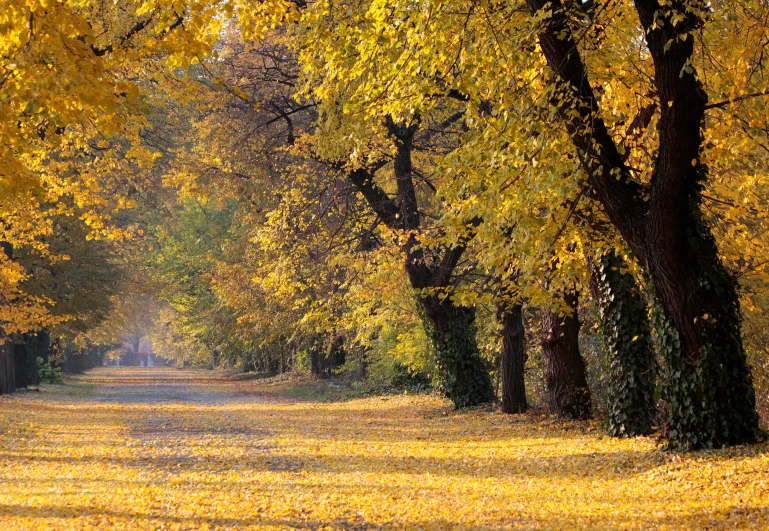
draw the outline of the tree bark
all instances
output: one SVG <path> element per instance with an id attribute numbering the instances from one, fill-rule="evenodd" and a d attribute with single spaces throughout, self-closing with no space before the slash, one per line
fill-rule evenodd
<path id="1" fill-rule="evenodd" d="M 606 421 L 610 436 L 627 437 L 651 433 L 656 414 L 654 397 L 657 367 L 646 300 L 634 277 L 626 271 L 627 265 L 614 249 L 603 254 L 598 265 L 589 265 L 590 289 L 597 305 L 605 359 L 605 369 L 608 376 Z"/>
<path id="2" fill-rule="evenodd" d="M 501 308 L 497 312 L 502 325 L 502 361 L 501 365 L 502 379 L 502 411 L 509 414 L 524 413 L 528 408 L 525 384 L 524 373 L 527 356 L 525 345 L 525 333 L 523 323 L 523 312 L 522 305 L 516 304 L 509 309 Z"/>
<path id="3" fill-rule="evenodd" d="M 16 377 L 14 346 L 10 338 L 0 332 L 0 394 L 9 394 L 16 391 L 16 387 L 15 383 Z"/>
<path id="4" fill-rule="evenodd" d="M 720 261 L 716 243 L 701 214 L 701 190 L 708 171 L 701 161 L 702 132 L 707 96 L 690 62 L 694 48 L 693 34 L 706 22 L 683 1 L 634 0 L 655 72 L 654 79 L 660 109 L 658 153 L 649 185 L 643 185 L 632 175 L 604 122 L 562 0 L 527 0 L 531 12 L 550 11 L 539 32 L 540 45 L 549 65 L 559 78 L 559 91 L 553 100 L 578 150 L 594 196 L 636 256 L 645 264 L 654 286 L 659 304 L 654 321 L 663 346 L 662 397 L 666 405 L 663 433 L 672 448 L 697 448 L 754 442 L 758 434 L 758 417 L 755 407 L 755 394 L 742 340 L 737 282 Z"/>
<path id="5" fill-rule="evenodd" d="M 29 385 L 27 351 L 24 344 L 13 344 L 14 354 L 15 376 L 15 385 L 16 389 L 28 388 Z"/>
<path id="6" fill-rule="evenodd" d="M 577 295 L 573 291 L 564 297 L 565 301 L 572 313 L 562 316 L 551 309 L 542 310 L 541 339 L 544 361 L 544 376 L 548 394 L 549 409 L 553 413 L 572 419 L 588 419 L 591 414 L 591 395 L 587 382 L 585 364 L 579 349 L 578 336 L 581 325 L 577 313 Z"/>
<path id="7" fill-rule="evenodd" d="M 48 362 L 50 353 L 50 334 L 45 330 L 34 333 L 28 333 L 23 336 L 24 345 L 27 352 L 28 372 L 28 380 L 31 385 L 39 385 L 40 379 L 37 363 L 37 359 L 41 358 L 43 363 Z"/>

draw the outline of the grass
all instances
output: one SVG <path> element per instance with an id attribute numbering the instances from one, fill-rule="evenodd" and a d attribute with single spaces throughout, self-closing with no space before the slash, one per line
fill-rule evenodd
<path id="1" fill-rule="evenodd" d="M 40 393 L 46 395 L 53 395 L 75 397 L 87 397 L 93 395 L 97 387 L 96 385 L 79 379 L 75 379 L 68 377 L 64 377 L 64 384 L 51 384 L 41 383 L 39 386 Z"/>

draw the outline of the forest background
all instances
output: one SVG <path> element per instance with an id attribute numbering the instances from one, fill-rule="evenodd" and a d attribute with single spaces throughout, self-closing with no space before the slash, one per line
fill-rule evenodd
<path id="1" fill-rule="evenodd" d="M 521 2 L 466 1 L 171 1 L 5 0 L 0 16 L 0 264 L 1 392 L 34 382 L 39 364 L 79 371 L 132 351 L 147 337 L 157 353 L 179 365 L 228 366 L 268 374 L 296 372 L 343 379 L 361 392 L 407 386 L 435 389 L 463 408 L 500 400 L 505 413 L 522 413 L 532 406 L 573 419 L 603 414 L 608 432 L 621 437 L 657 431 L 671 447 L 694 448 L 753 442 L 759 437 L 759 414 L 769 414 L 769 378 L 767 217 L 769 130 L 764 72 L 769 34 L 769 6 L 760 1 L 636 0 Z"/>

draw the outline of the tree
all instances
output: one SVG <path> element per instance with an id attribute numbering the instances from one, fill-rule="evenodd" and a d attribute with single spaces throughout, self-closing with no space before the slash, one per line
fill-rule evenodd
<path id="1" fill-rule="evenodd" d="M 356 38 L 365 62 L 375 64 L 376 76 L 369 75 L 361 64 L 349 67 L 350 72 L 366 72 L 367 88 L 357 94 L 356 108 L 366 108 L 368 113 L 422 113 L 433 106 L 434 95 L 458 92 L 479 105 L 485 100 L 499 102 L 495 124 L 509 138 L 500 148 L 485 151 L 491 161 L 512 147 L 523 160 L 544 161 L 539 151 L 526 149 L 529 145 L 546 149 L 564 133 L 574 147 L 556 155 L 558 173 L 542 172 L 536 190 L 555 182 L 561 188 L 569 182 L 578 193 L 561 195 L 560 203 L 575 197 L 594 197 L 636 257 L 643 263 L 653 282 L 661 308 L 657 325 L 664 340 L 663 397 L 668 404 L 665 433 L 673 447 L 697 447 L 730 444 L 755 440 L 757 425 L 754 393 L 742 343 L 737 285 L 722 262 L 701 205 L 703 187 L 708 186 L 704 136 L 726 126 L 706 121 L 706 112 L 763 95 L 758 74 L 763 57 L 752 23 L 766 8 L 755 2 L 741 3 L 735 16 L 721 3 L 637 1 L 632 5 L 621 1 L 593 11 L 590 3 L 527 1 L 531 16 L 517 6 L 487 2 L 428 3 L 416 8 L 408 2 L 370 4 Z M 632 135 L 625 132 L 628 123 L 635 124 L 631 109 L 645 114 L 650 107 L 659 111 L 648 128 L 631 127 Z M 750 20 L 750 42 L 736 39 L 740 20 Z M 548 106 L 562 128 L 547 128 L 536 118 L 549 116 Z M 708 103 L 702 80 L 707 76 L 710 91 L 717 95 L 716 103 Z M 747 123 L 762 124 L 756 114 L 744 113 Z M 695 48 L 719 51 L 694 55 Z M 738 86 L 724 82 L 735 74 Z M 723 50 L 722 42 L 741 43 Z M 750 133 L 740 135 L 744 142 L 752 142 Z M 429 51 L 419 46 L 431 42 Z"/>
<path id="2" fill-rule="evenodd" d="M 662 6 L 654 0 L 634 2 L 654 67 L 654 84 L 660 103 L 659 150 L 654 162 L 654 172 L 648 185 L 640 184 L 624 161 L 605 124 L 562 3 L 527 0 L 534 15 L 551 5 L 552 15 L 538 28 L 540 45 L 548 63 L 558 77 L 560 96 L 557 105 L 582 159 L 582 163 L 596 197 L 633 251 L 647 266 L 661 307 L 657 321 L 657 332 L 663 337 L 662 352 L 667 364 L 663 395 L 669 408 L 666 421 L 671 444 L 682 447 L 698 447 L 755 441 L 758 420 L 755 410 L 755 397 L 740 333 L 739 302 L 734 278 L 721 263 L 715 241 L 700 211 L 702 188 L 708 172 L 701 160 L 702 132 L 707 96 L 690 60 L 694 51 L 694 32 L 705 24 L 704 4 L 673 2 Z"/>

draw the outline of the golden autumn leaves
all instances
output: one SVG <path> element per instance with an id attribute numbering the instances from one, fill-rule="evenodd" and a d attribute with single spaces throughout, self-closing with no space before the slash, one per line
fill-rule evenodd
<path id="1" fill-rule="evenodd" d="M 769 462 L 763 445 L 690 455 L 668 454 L 657 450 L 653 439 L 620 440 L 603 437 L 598 426 L 588 428 L 547 418 L 521 418 L 479 411 L 452 413 L 448 402 L 428 396 L 386 396 L 335 403 L 298 402 L 282 395 L 292 384 L 235 382 L 192 371 L 161 370 L 149 375 L 125 368 L 120 372 L 104 369 L 65 387 L 46 388 L 40 396 L 24 395 L 0 400 L 0 525 L 4 529 L 248 529 L 263 530 L 296 529 L 764 529 L 768 522 Z"/>

